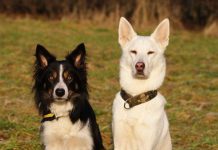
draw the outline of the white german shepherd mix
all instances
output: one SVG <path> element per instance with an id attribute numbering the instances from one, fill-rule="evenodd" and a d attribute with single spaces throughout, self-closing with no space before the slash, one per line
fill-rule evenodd
<path id="1" fill-rule="evenodd" d="M 119 43 L 122 49 L 122 56 L 120 62 L 120 79 L 121 91 L 117 94 L 113 103 L 113 120 L 112 124 L 114 147 L 115 150 L 171 150 L 172 148 L 171 139 L 169 131 L 169 126 L 167 116 L 164 110 L 164 106 L 166 102 L 164 97 L 157 91 L 163 82 L 165 76 L 166 64 L 164 54 L 165 49 L 169 41 L 169 20 L 167 19 L 162 21 L 150 36 L 138 36 L 130 24 L 125 18 L 121 17 L 119 25 Z"/>

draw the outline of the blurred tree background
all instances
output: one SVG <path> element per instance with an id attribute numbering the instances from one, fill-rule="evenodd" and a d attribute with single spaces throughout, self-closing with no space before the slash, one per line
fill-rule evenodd
<path id="1" fill-rule="evenodd" d="M 41 16 L 52 19 L 60 19 L 63 17 L 70 16 L 78 20 L 82 20 L 84 19 L 91 20 L 112 22 L 113 23 L 115 19 L 118 20 L 120 16 L 124 16 L 136 25 L 138 26 L 147 24 L 156 23 L 166 17 L 169 17 L 172 23 L 172 25 L 183 29 L 203 31 L 207 34 L 218 34 L 213 31 L 218 28 L 218 1 L 216 0 L 127 0 L 61 0 L 0 0 L 0 12 L 13 15 L 27 15 L 33 17 L 41 17 Z"/>

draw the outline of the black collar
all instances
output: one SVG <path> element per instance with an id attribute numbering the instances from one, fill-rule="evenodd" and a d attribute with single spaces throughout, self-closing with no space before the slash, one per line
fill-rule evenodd
<path id="1" fill-rule="evenodd" d="M 132 96 L 125 91 L 126 90 L 121 89 L 121 90 L 120 94 L 124 101 L 125 101 L 124 106 L 124 108 L 129 109 L 135 106 L 149 101 L 156 97 L 157 93 L 157 90 L 154 90 L 139 94 L 140 95 Z"/>
<path id="2" fill-rule="evenodd" d="M 47 112 L 43 114 L 41 122 L 42 123 L 46 121 L 52 121 L 56 119 L 57 120 L 62 117 L 65 117 L 69 115 L 55 116 L 54 112 L 53 114 L 49 109 Z"/>
<path id="3" fill-rule="evenodd" d="M 54 114 L 50 112 L 48 113 L 42 116 L 44 117 L 42 118 L 41 123 L 42 123 L 46 121 L 51 121 L 55 119 L 56 119 L 56 118 L 55 114 Z"/>

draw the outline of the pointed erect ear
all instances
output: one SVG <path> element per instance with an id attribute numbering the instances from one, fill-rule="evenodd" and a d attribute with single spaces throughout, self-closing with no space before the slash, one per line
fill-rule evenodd
<path id="1" fill-rule="evenodd" d="M 50 62 L 51 64 L 51 62 L 56 60 L 55 56 L 54 56 L 47 51 L 44 47 L 38 44 L 36 48 L 36 52 L 35 57 L 36 55 L 37 60 L 36 60 L 41 67 L 43 68 L 47 67 Z"/>
<path id="2" fill-rule="evenodd" d="M 165 19 L 159 24 L 155 30 L 151 35 L 151 37 L 152 37 L 160 44 L 162 48 L 166 48 L 167 44 L 168 46 L 169 40 L 170 28 L 169 19 L 167 19 L 169 18 Z"/>
<path id="3" fill-rule="evenodd" d="M 119 38 L 118 40 L 120 45 L 122 46 L 120 47 L 124 47 L 128 41 L 129 42 L 131 40 L 137 35 L 133 29 L 130 23 L 123 17 L 120 18 L 118 33 L 119 35 L 118 39 Z"/>
<path id="4" fill-rule="evenodd" d="M 71 63 L 77 68 L 80 69 L 80 68 L 84 68 L 85 66 L 85 64 L 86 52 L 84 43 L 82 43 L 78 45 L 70 54 L 66 56 L 66 60 L 67 60 Z"/>

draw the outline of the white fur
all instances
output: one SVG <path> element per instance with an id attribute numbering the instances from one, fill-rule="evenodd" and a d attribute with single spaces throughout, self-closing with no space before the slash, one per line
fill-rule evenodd
<path id="1" fill-rule="evenodd" d="M 121 46 L 122 50 L 122 54 L 120 62 L 120 85 L 125 91 L 133 96 L 147 91 L 154 90 L 158 89 L 162 84 L 165 76 L 165 72 L 166 66 L 164 55 L 164 51 L 168 43 L 169 31 L 169 23 L 168 19 L 163 20 L 151 35 L 152 36 L 139 36 L 135 34 L 135 32 L 128 21 L 124 18 L 121 18 L 119 28 L 119 42 Z M 168 125 L 168 120 L 166 114 L 164 110 L 164 106 L 166 102 L 163 96 L 158 92 L 158 94 L 155 98 L 150 101 L 136 106 L 128 110 L 124 108 L 124 101 L 118 92 L 114 100 L 113 107 L 113 119 L 112 124 L 114 147 L 115 150 L 171 150 L 172 148 Z M 138 62 L 143 62 L 145 66 L 144 72 L 145 78 L 137 78 L 136 74 L 135 65 Z M 132 49 L 137 52 L 137 54 L 131 53 Z M 155 52 L 152 54 L 148 54 L 149 51 Z"/>
<path id="2" fill-rule="evenodd" d="M 54 90 L 53 91 L 53 97 L 55 98 L 59 98 L 56 94 L 55 92 L 57 90 L 55 89 L 62 88 L 65 90 L 65 94 L 60 98 L 65 99 L 69 98 L 68 97 L 68 89 L 66 84 L 63 80 L 63 73 L 64 69 L 63 71 L 63 65 L 60 65 L 59 72 L 59 81 L 55 86 Z M 58 101 L 60 101 L 59 99 Z"/>
<path id="3" fill-rule="evenodd" d="M 73 106 L 70 102 L 53 102 L 50 108 L 51 112 L 55 114 L 59 118 L 52 121 L 45 121 L 42 125 L 43 131 L 41 135 L 42 141 L 45 146 L 46 144 L 46 150 L 92 150 L 93 142 L 91 135 L 89 121 L 83 126 L 82 127 L 82 122 L 78 121 L 74 124 L 73 125 L 69 117 L 69 111 L 72 110 Z"/>

